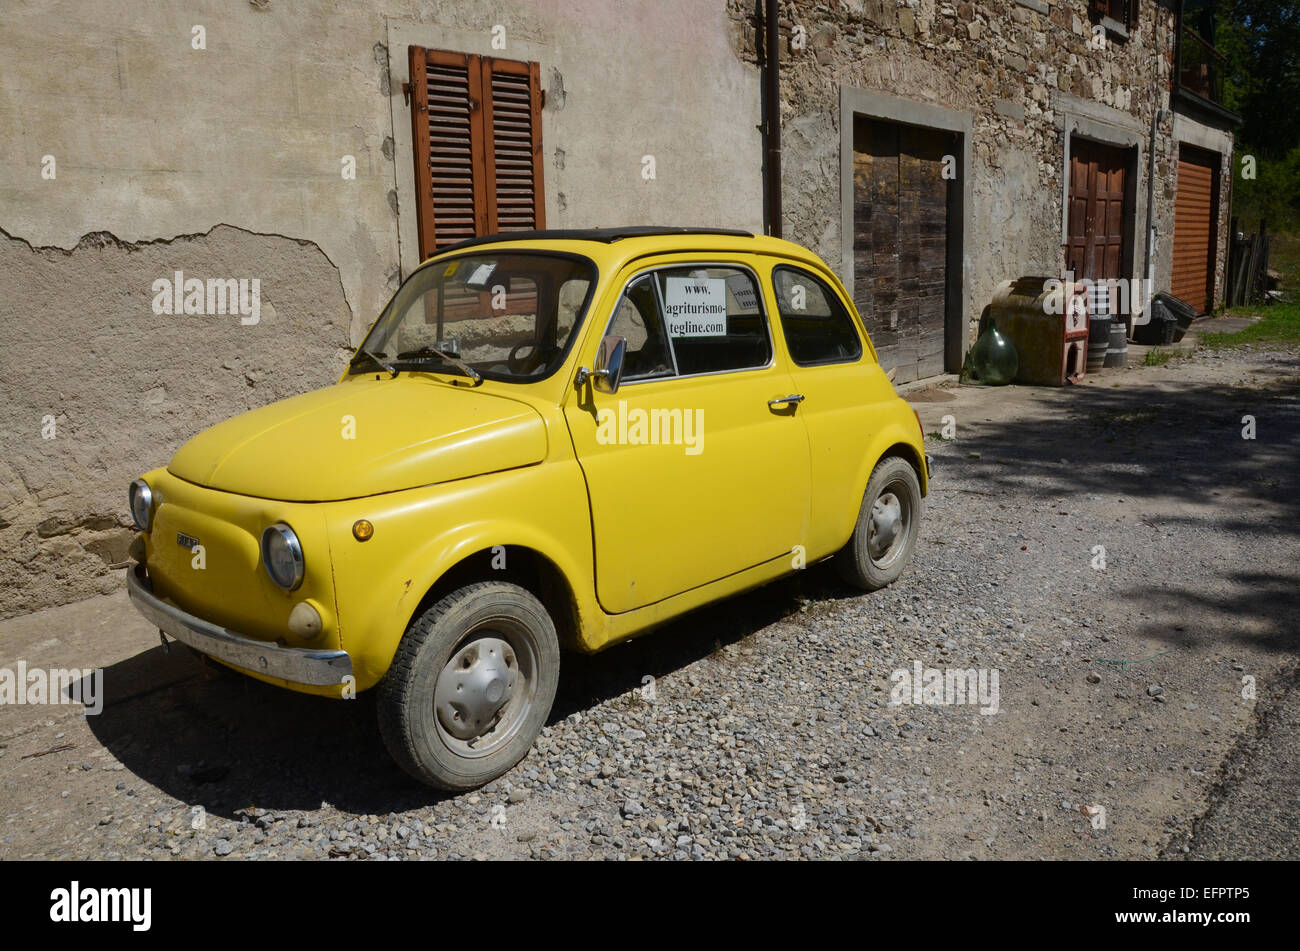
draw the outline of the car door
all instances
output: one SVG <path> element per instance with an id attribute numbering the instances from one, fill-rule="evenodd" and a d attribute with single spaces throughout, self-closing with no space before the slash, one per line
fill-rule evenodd
<path id="1" fill-rule="evenodd" d="M 693 260 L 677 256 L 639 265 L 620 277 L 618 298 L 613 307 L 598 315 L 604 333 L 625 337 L 627 343 L 622 384 L 615 394 L 600 392 L 588 383 L 576 388 L 564 411 L 588 489 L 593 523 L 597 595 L 606 612 L 620 613 L 643 607 L 776 558 L 788 558 L 803 538 L 808 511 L 809 470 L 806 431 L 786 398 L 794 392 L 788 370 L 775 359 L 771 325 L 755 270 L 743 259 Z M 590 367 L 601 333 L 588 339 L 584 362 Z"/>
<path id="2" fill-rule="evenodd" d="M 811 512 L 806 546 L 809 557 L 816 558 L 831 554 L 844 542 L 860 507 L 862 486 L 858 485 L 866 451 L 874 431 L 879 429 L 883 408 L 873 402 L 871 394 L 895 394 L 879 365 L 865 354 L 861 329 L 833 284 L 809 268 L 790 263 L 777 263 L 770 271 L 770 284 L 795 392 L 805 396 L 797 411 L 808 432 L 811 469 Z M 876 387 L 869 384 L 872 374 L 879 376 Z"/>

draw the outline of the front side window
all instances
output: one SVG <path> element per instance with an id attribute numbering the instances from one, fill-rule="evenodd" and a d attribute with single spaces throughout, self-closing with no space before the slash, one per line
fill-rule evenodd
<path id="1" fill-rule="evenodd" d="M 623 378 L 626 381 L 672 376 L 675 372 L 658 302 L 654 275 L 645 275 L 630 284 L 615 308 L 607 334 L 624 337 L 626 341 Z"/>
<path id="2" fill-rule="evenodd" d="M 607 333 L 627 338 L 624 378 L 627 382 L 676 375 L 686 376 L 763 367 L 770 363 L 773 352 L 756 282 L 750 272 L 736 267 L 692 265 L 660 269 L 635 279 L 626 289 L 612 315 Z"/>
<path id="3" fill-rule="evenodd" d="M 772 279 L 783 331 L 790 354 L 795 363 L 804 366 L 855 361 L 862 356 L 862 344 L 854 322 L 835 292 L 820 279 L 805 270 L 787 266 L 777 266 L 773 272 Z"/>
<path id="4" fill-rule="evenodd" d="M 586 259 L 555 254 L 483 252 L 432 264 L 415 272 L 392 299 L 351 362 L 350 372 L 421 370 L 466 374 L 465 365 L 484 378 L 513 382 L 534 382 L 550 375 L 560 366 L 585 312 L 596 277 L 595 265 Z"/>

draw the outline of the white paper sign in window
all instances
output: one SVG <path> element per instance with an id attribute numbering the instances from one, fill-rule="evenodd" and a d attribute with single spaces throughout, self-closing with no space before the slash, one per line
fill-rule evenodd
<path id="1" fill-rule="evenodd" d="M 665 309 L 668 332 L 673 337 L 724 336 L 727 332 L 726 279 L 667 277 L 665 283 Z"/>
<path id="2" fill-rule="evenodd" d="M 753 283 L 749 276 L 743 273 L 737 273 L 725 278 L 740 311 L 751 312 L 757 310 L 757 297 Z"/>

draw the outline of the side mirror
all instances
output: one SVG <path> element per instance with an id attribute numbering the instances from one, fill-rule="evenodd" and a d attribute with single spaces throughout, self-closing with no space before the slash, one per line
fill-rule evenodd
<path id="1" fill-rule="evenodd" d="M 590 375 L 594 388 L 602 392 L 614 394 L 620 386 L 626 348 L 626 338 L 619 336 L 607 335 L 601 340 L 596 357 L 595 366 Z"/>

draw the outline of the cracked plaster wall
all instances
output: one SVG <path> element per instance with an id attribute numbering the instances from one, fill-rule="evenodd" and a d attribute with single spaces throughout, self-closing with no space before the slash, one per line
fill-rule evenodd
<path id="1" fill-rule="evenodd" d="M 0 336 L 4 341 L 4 372 L 0 376 L 0 425 L 6 445 L 0 464 L 0 618 L 121 588 L 123 579 L 110 567 L 124 562 L 133 532 L 126 509 L 126 487 L 132 478 L 165 463 L 190 435 L 231 415 L 332 382 L 346 365 L 349 312 L 342 299 L 337 271 L 313 244 L 221 226 L 206 234 L 129 245 L 102 234 L 90 235 L 71 250 L 38 248 L 0 232 Z M 194 277 L 239 273 L 255 260 L 263 280 L 259 323 L 245 326 L 238 316 L 154 315 L 151 281 L 179 269 Z M 42 320 L 30 319 L 36 305 Z"/>
<path id="2" fill-rule="evenodd" d="M 122 587 L 119 565 L 131 536 L 124 493 L 130 479 L 161 464 L 196 431 L 235 413 L 330 382 L 415 258 L 409 109 L 401 92 L 408 43 L 539 61 L 548 98 L 543 118 L 547 224 L 555 228 L 658 222 L 761 228 L 759 97 L 756 73 L 735 54 L 725 7 L 713 0 L 676 0 L 634 5 L 608 0 L 541 0 L 495 8 L 470 0 L 395 0 L 391 2 L 119 0 L 113 4 L 8 0 L 0 25 L 0 488 L 0 618 Z M 180 269 L 189 277 L 261 280 L 262 322 L 245 327 L 233 316 L 157 316 L 151 311 L 152 283 Z M 492 50 L 489 35 L 498 23 L 506 28 L 506 50 Z M 645 154 L 656 156 L 657 179 L 640 177 Z M 356 180 L 343 179 L 341 159 L 355 157 Z M 205 28 L 206 50 L 192 49 L 193 27 Z M 54 416 L 56 439 L 41 438 L 46 416 Z M 54 157 L 55 178 L 41 176 L 46 155 Z M 644 37 L 655 36 L 655 56 L 643 56 Z"/>

